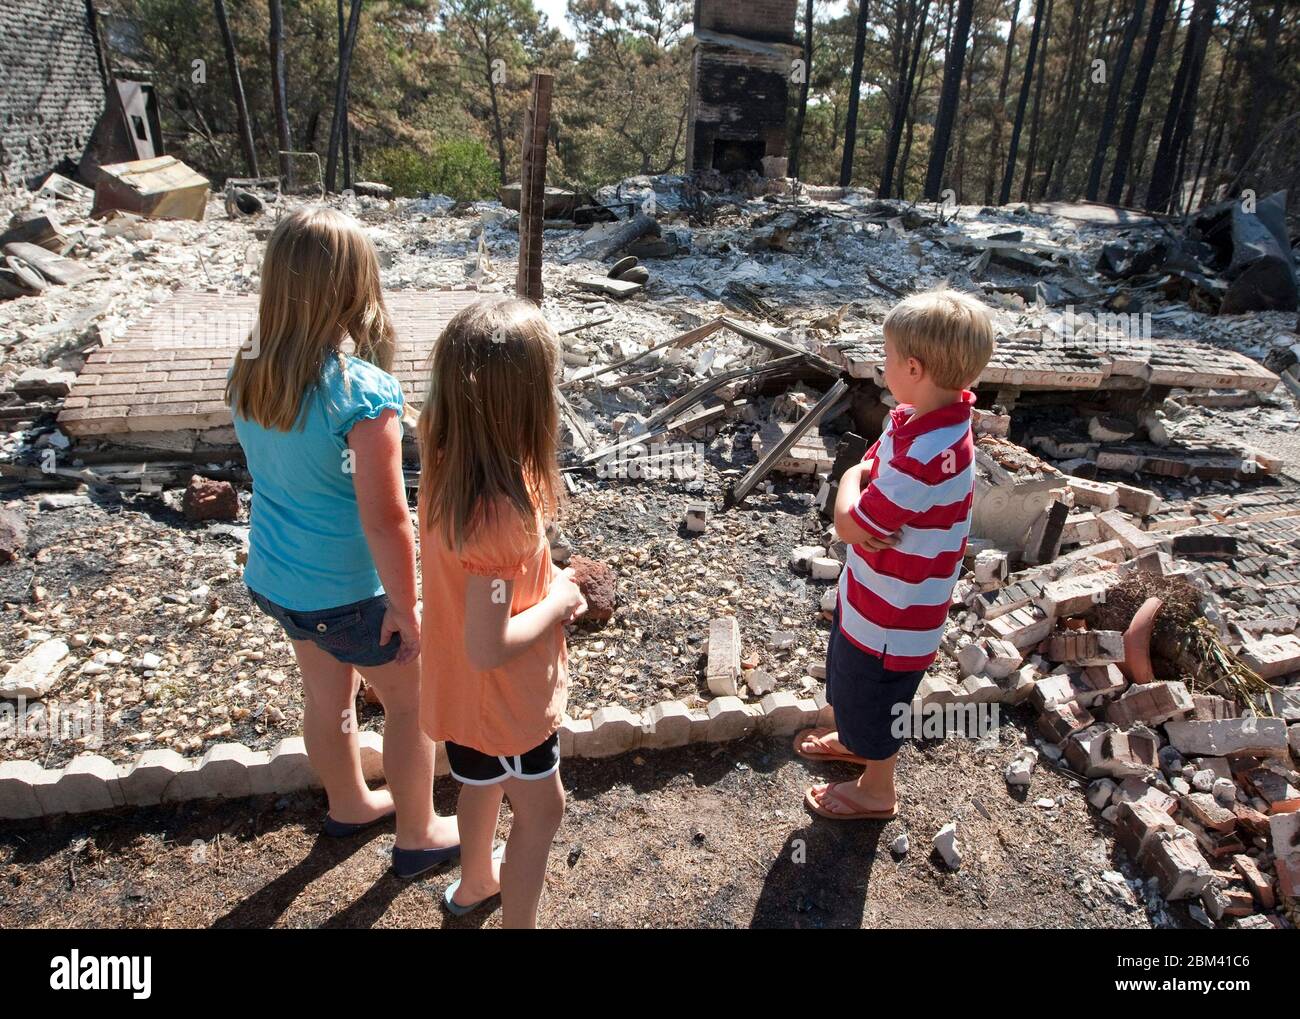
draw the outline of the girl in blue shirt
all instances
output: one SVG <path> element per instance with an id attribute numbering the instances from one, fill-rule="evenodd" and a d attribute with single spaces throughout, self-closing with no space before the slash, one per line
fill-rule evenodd
<path id="1" fill-rule="evenodd" d="M 264 259 L 257 325 L 235 360 L 225 392 L 253 482 L 250 543 L 245 579 L 254 602 L 283 627 L 294 649 L 304 682 L 304 734 L 308 755 L 328 794 L 327 836 L 347 836 L 396 813 L 395 871 L 412 877 L 457 856 L 459 845 L 455 818 L 438 818 L 432 804 L 434 746 L 419 727 L 419 645 L 415 548 L 401 462 L 403 394 L 389 371 L 394 351 L 394 333 L 381 292 L 378 256 L 357 222 L 335 210 L 319 207 L 298 210 L 283 217 L 270 237 Z M 359 672 L 379 696 L 385 708 L 384 763 L 387 789 L 369 790 L 362 773 L 355 715 Z M 340 349 L 351 336 L 355 357 Z"/>

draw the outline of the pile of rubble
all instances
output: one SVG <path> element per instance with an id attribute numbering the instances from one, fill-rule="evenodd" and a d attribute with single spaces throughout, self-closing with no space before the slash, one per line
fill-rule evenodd
<path id="1" fill-rule="evenodd" d="M 1204 248 L 1197 272 L 1221 297 L 1187 302 L 1186 269 L 1141 253 L 1162 224 L 1103 206 L 920 207 L 877 199 L 862 189 L 810 188 L 788 180 L 636 177 L 588 195 L 547 190 L 543 306 L 563 340 L 564 475 L 575 509 L 551 544 L 558 563 L 581 551 L 615 564 L 600 583 L 611 619 L 599 636 L 574 640 L 577 725 L 594 725 L 615 695 L 650 717 L 655 688 L 673 688 L 685 712 L 723 701 L 739 721 L 773 698 L 813 702 L 820 690 L 819 646 L 846 552 L 826 523 L 839 475 L 862 456 L 894 402 L 880 379 L 883 317 L 901 294 L 943 283 L 981 294 L 994 315 L 1000 350 L 977 383 L 977 487 L 972 536 L 942 655 L 924 682 L 917 706 L 1026 705 L 1038 740 L 1011 761 L 1007 782 L 1028 785 L 1039 759 L 1091 781 L 1087 795 L 1162 900 L 1192 900 L 1208 921 L 1278 924 L 1300 881 L 1296 747 L 1300 718 L 1300 390 L 1295 314 L 1284 295 L 1266 312 L 1229 313 L 1279 272 L 1276 258 L 1222 265 Z M 40 191 L 0 194 L 10 228 L 61 262 L 27 253 L 54 268 L 37 292 L 0 303 L 0 482 L 21 497 L 68 498 L 49 489 L 105 486 L 125 501 L 163 499 L 175 507 L 190 476 L 246 482 L 224 406 L 176 396 L 193 377 L 220 378 L 253 313 L 261 249 L 277 215 L 303 199 L 243 184 L 227 202 L 210 196 L 204 220 L 156 220 L 146 211 L 93 218 L 91 193 L 56 180 Z M 480 293 L 512 292 L 518 247 L 517 189 L 497 201 L 391 200 L 370 186 L 334 202 L 363 221 L 378 250 L 407 351 L 427 349 L 439 315 Z M 620 628 L 628 596 L 663 610 L 672 667 L 637 688 L 621 681 L 649 651 L 645 617 Z M 634 579 L 652 550 L 671 559 L 689 592 L 650 591 Z M 198 359 L 172 375 L 143 380 L 158 352 Z M 398 376 L 417 401 L 423 369 L 410 352 Z M 613 550 L 617 531 L 632 545 L 647 527 L 662 527 L 662 541 Z M 741 623 L 765 634 L 764 658 L 742 644 Z M 210 502 L 224 519 L 241 511 L 231 489 Z M 146 365 L 112 387 L 106 363 Z M 592 517 L 637 517 L 640 529 L 591 521 Z M 581 689 L 584 660 L 601 680 Z M 778 593 L 757 600 L 758 575 Z"/>

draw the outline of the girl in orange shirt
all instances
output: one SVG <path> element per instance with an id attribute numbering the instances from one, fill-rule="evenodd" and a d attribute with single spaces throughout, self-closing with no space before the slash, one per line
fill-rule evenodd
<path id="1" fill-rule="evenodd" d="M 560 486 L 556 462 L 558 339 L 537 308 L 524 300 L 488 300 L 457 313 L 440 336 L 432 353 L 430 387 L 420 420 L 422 466 L 419 510 L 423 581 L 421 721 L 428 736 L 445 744 L 453 776 L 462 783 L 458 806 L 462 874 L 443 896 L 448 911 L 461 916 L 500 895 L 503 927 L 534 927 L 549 849 L 562 818 L 565 799 L 559 776 L 558 730 L 567 700 L 567 659 L 563 626 L 587 610 L 571 570 L 557 571 L 551 562 L 544 524 L 557 511 Z M 492 848 L 503 795 L 510 800 L 513 822 L 503 855 Z"/>

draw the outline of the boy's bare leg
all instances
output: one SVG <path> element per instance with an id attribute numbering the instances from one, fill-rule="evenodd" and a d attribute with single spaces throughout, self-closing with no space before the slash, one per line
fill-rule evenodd
<path id="1" fill-rule="evenodd" d="M 419 658 L 407 663 L 391 662 L 383 666 L 363 667 L 359 670 L 380 698 L 385 712 L 384 746 L 383 755 L 385 779 L 397 812 L 395 845 L 402 849 L 427 849 L 454 846 L 459 842 L 455 819 L 437 817 L 432 800 L 435 746 L 421 728 L 419 720 Z"/>
<path id="2" fill-rule="evenodd" d="M 822 784 L 812 788 L 813 795 L 820 805 L 831 812 L 854 813 L 861 811 L 888 811 L 894 809 L 897 803 L 897 796 L 894 779 L 897 753 L 886 759 L 869 762 L 857 781 Z"/>
<path id="3" fill-rule="evenodd" d="M 303 735 L 309 758 L 326 791 L 330 816 L 341 823 L 365 823 L 393 811 L 393 799 L 387 790 L 370 790 L 363 779 L 354 713 L 358 679 L 351 666 L 339 661 L 309 641 L 291 641 L 303 679 L 304 709 Z"/>
<path id="4" fill-rule="evenodd" d="M 502 926 L 508 928 L 534 928 L 550 849 L 563 817 L 565 795 L 558 772 L 545 779 L 529 780 L 510 778 L 504 784 L 513 815 L 511 830 L 501 868 L 502 906 Z"/>
<path id="5" fill-rule="evenodd" d="M 462 784 L 458 802 L 457 817 L 461 842 L 461 867 L 460 886 L 453 897 L 458 905 L 470 905 L 494 895 L 501 889 L 500 864 L 491 858 L 503 794 L 503 783 L 487 785 Z"/>

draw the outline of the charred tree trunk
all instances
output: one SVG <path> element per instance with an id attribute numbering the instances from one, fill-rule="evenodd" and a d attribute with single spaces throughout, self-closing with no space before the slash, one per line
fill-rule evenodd
<path id="1" fill-rule="evenodd" d="M 1196 119 L 1200 87 L 1208 44 L 1217 16 L 1217 0 L 1207 0 L 1206 8 L 1199 22 L 1194 22 L 1193 28 L 1197 33 L 1193 60 L 1175 129 L 1171 149 L 1174 160 L 1174 172 L 1171 184 L 1170 203 L 1172 209 L 1177 212 L 1183 208 L 1183 184 L 1186 160 Z"/>
<path id="2" fill-rule="evenodd" d="M 282 0 L 269 0 L 270 25 L 269 30 L 269 45 L 272 76 L 272 92 L 279 154 L 278 159 L 280 173 L 286 188 L 293 187 L 292 158 L 285 153 L 293 148 L 287 108 L 284 49 L 284 30 Z"/>
<path id="3" fill-rule="evenodd" d="M 938 40 L 938 27 L 936 26 L 930 49 L 924 54 L 914 88 L 909 92 L 905 136 L 899 165 L 895 192 L 898 197 L 905 197 L 905 188 L 907 172 L 914 135 L 915 119 L 915 98 L 922 91 L 930 61 L 936 51 Z"/>
<path id="4" fill-rule="evenodd" d="M 924 198 L 937 201 L 941 189 L 953 123 L 955 119 L 961 90 L 962 77 L 973 10 L 973 0 L 960 0 L 957 10 L 955 24 L 945 65 L 943 82 L 924 189 Z"/>
<path id="5" fill-rule="evenodd" d="M 340 123 L 340 135 L 339 144 L 342 166 L 342 184 L 345 191 L 350 185 L 350 155 L 351 151 L 350 140 L 350 115 L 349 88 L 345 88 L 343 94 L 343 111 Z M 343 0 L 337 0 L 336 11 L 338 42 L 338 50 L 341 55 L 347 44 L 347 23 L 345 22 Z M 348 77 L 350 85 L 350 53 Z"/>
<path id="6" fill-rule="evenodd" d="M 925 21 L 930 0 L 921 0 L 919 9 L 916 0 L 912 0 L 909 6 L 911 24 L 910 33 L 905 39 L 904 70 L 897 87 L 892 121 L 881 178 L 880 197 L 890 197 L 902 142 L 925 33 Z"/>
<path id="7" fill-rule="evenodd" d="M 331 191 L 335 190 L 340 145 L 345 129 L 347 92 L 352 52 L 355 42 L 361 7 L 361 0 L 352 0 L 347 27 L 340 49 L 334 109 L 329 141 L 326 171 L 326 188 Z"/>
<path id="8" fill-rule="evenodd" d="M 1010 200 L 1010 195 L 1016 167 L 1017 153 L 1025 112 L 1028 102 L 1038 45 L 1045 14 L 1046 0 L 1037 0 L 1031 39 L 1010 139 L 1007 163 L 1000 190 L 999 204 L 1007 204 Z"/>
<path id="9" fill-rule="evenodd" d="M 993 202 L 995 168 L 999 161 L 1002 129 L 1005 118 L 1005 107 L 1014 47 L 1020 0 L 1013 0 L 1013 4 L 1008 37 L 999 87 L 996 108 L 992 126 L 990 155 L 986 173 L 984 202 L 989 205 Z"/>
<path id="10" fill-rule="evenodd" d="M 1031 192 L 1033 175 L 1036 167 L 1043 89 L 1047 76 L 1045 68 L 1050 44 L 1050 34 L 1055 0 L 1048 0 L 1045 23 L 1039 48 L 1037 80 L 1025 172 L 1022 182 L 1021 201 L 1029 201 Z"/>
<path id="11" fill-rule="evenodd" d="M 240 74 L 234 40 L 229 27 L 224 0 L 214 0 L 214 13 L 223 41 L 236 111 L 240 142 L 249 176 L 258 177 L 258 167 L 251 126 Z"/>
<path id="12" fill-rule="evenodd" d="M 800 95 L 791 145 L 788 172 L 791 177 L 798 178 L 803 134 L 811 76 L 814 20 L 814 0 L 806 0 L 804 16 L 804 41 L 803 48 L 804 74 L 800 89 Z"/>
<path id="13" fill-rule="evenodd" d="M 1222 123 L 1223 117 L 1221 102 L 1230 79 L 1230 67 L 1234 62 L 1232 58 L 1238 48 L 1240 40 L 1237 35 L 1239 12 L 1234 14 L 1228 26 L 1227 38 L 1225 42 L 1223 63 L 1217 77 L 1206 119 L 1207 128 L 1204 133 L 1193 175 L 1193 188 L 1188 200 L 1195 201 L 1198 197 L 1203 204 L 1208 182 L 1202 175 L 1207 169 L 1207 162 L 1216 126 Z"/>
<path id="14" fill-rule="evenodd" d="M 1150 22 L 1131 91 L 1116 151 L 1112 173 L 1105 200 L 1112 205 L 1120 203 L 1129 166 L 1132 159 L 1132 149 L 1150 77 L 1158 51 L 1170 0 L 1154 0 Z"/>
<path id="15" fill-rule="evenodd" d="M 1056 174 L 1058 167 L 1068 166 L 1072 146 L 1066 150 L 1065 161 L 1061 161 L 1062 147 L 1065 143 L 1070 120 L 1080 105 L 1078 99 L 1080 84 L 1084 77 L 1083 58 L 1095 8 L 1095 0 L 1088 0 L 1081 18 L 1075 13 L 1069 44 L 1069 58 L 1066 72 L 1067 82 L 1063 100 L 1059 106 L 1054 128 L 1051 150 L 1039 196 L 1048 197 L 1050 188 L 1052 198 L 1059 197 L 1061 186 Z"/>
<path id="16" fill-rule="evenodd" d="M 1141 144 L 1134 150 L 1134 164 L 1125 198 L 1124 205 L 1133 206 L 1138 202 L 1137 196 L 1146 182 L 1147 160 L 1151 153 L 1152 135 L 1158 135 L 1162 117 L 1153 110 L 1146 115 Z M 1172 18 L 1168 20 L 1168 26 L 1156 62 L 1158 67 L 1173 66 L 1173 55 L 1186 0 L 1178 0 Z"/>
<path id="17" fill-rule="evenodd" d="M 867 0 L 860 0 L 857 14 L 853 60 L 851 72 L 848 110 L 846 119 L 845 136 L 839 180 L 839 185 L 846 188 L 851 182 L 856 139 L 859 98 L 865 49 L 868 6 Z"/>
<path id="18" fill-rule="evenodd" d="M 1284 4 L 1279 0 L 1261 33 L 1263 45 L 1262 51 L 1249 57 L 1248 69 L 1253 102 L 1248 103 L 1244 121 L 1235 145 L 1235 157 L 1232 164 L 1234 175 L 1240 176 L 1246 169 L 1260 142 L 1261 128 L 1268 105 L 1269 94 L 1274 85 L 1277 56 L 1277 43 Z"/>
<path id="19" fill-rule="evenodd" d="M 1217 191 L 1217 181 L 1222 171 L 1222 161 L 1226 156 L 1224 145 L 1228 117 L 1220 116 L 1211 121 L 1215 126 L 1205 174 L 1206 189 L 1213 201 L 1213 196 Z M 1235 93 L 1245 62 L 1244 55 L 1256 26 L 1252 11 L 1247 10 L 1247 21 L 1237 48 L 1237 57 L 1232 62 L 1231 74 L 1227 82 L 1225 97 L 1229 102 Z"/>
<path id="20" fill-rule="evenodd" d="M 1145 0 L 1135 0 L 1134 6 L 1123 35 L 1111 72 L 1106 103 L 1103 113 L 1084 196 L 1090 201 L 1096 201 L 1100 190 L 1102 175 L 1115 124 L 1124 77 L 1145 9 Z"/>
<path id="21" fill-rule="evenodd" d="M 1155 211 L 1164 211 L 1169 207 L 1175 186 L 1177 154 L 1183 137 L 1190 129 L 1190 118 L 1194 117 L 1199 71 L 1216 8 L 1215 0 L 1196 0 L 1166 113 L 1146 199 L 1146 208 Z"/>

